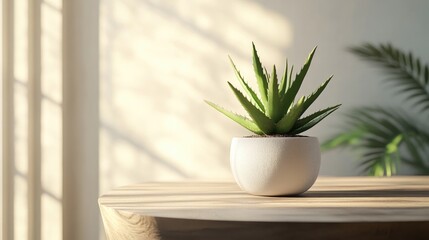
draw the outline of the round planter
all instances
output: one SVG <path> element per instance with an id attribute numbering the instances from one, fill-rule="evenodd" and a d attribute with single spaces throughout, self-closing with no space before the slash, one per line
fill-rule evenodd
<path id="1" fill-rule="evenodd" d="M 242 137 L 233 139 L 231 144 L 230 161 L 232 172 L 237 183 L 244 191 L 254 195 L 272 196 L 289 195 L 296 195 L 307 191 L 314 183 L 319 173 L 321 157 L 318 139 L 314 137 Z"/>

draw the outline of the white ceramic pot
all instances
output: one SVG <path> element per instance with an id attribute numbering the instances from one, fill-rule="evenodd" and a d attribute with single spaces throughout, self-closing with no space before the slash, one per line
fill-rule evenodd
<path id="1" fill-rule="evenodd" d="M 231 145 L 230 160 L 231 168 L 235 179 L 239 186 L 245 191 L 254 195 L 272 196 L 289 195 L 296 195 L 307 191 L 314 183 L 317 178 L 319 172 L 321 159 L 320 146 L 317 138 L 313 137 L 243 137 L 239 138 L 233 138 Z"/>

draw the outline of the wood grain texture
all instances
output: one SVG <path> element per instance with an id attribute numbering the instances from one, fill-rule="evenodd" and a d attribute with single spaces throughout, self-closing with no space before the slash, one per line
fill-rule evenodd
<path id="1" fill-rule="evenodd" d="M 363 177 L 320 177 L 309 191 L 299 196 L 287 197 L 262 197 L 249 195 L 241 191 L 235 183 L 197 182 L 148 183 L 118 188 L 99 198 L 99 203 L 104 225 L 108 239 L 117 240 L 130 239 L 319 239 L 323 237 L 359 239 L 365 236 L 365 239 L 401 239 L 406 238 L 419 239 L 420 236 L 429 235 L 429 177 L 397 177 L 385 178 Z"/>

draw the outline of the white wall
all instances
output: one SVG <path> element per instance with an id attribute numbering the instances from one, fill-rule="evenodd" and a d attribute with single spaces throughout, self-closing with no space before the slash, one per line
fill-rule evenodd
<path id="1" fill-rule="evenodd" d="M 250 134 L 207 106 L 202 99 L 208 99 L 239 112 L 243 111 L 228 88 L 226 80 L 237 84 L 227 58 L 228 53 L 234 59 L 246 78 L 253 81 L 251 70 L 251 40 L 256 43 L 263 61 L 268 67 L 275 63 L 282 70 L 285 56 L 299 68 L 314 45 L 319 45 L 317 54 L 303 89 L 303 93 L 309 93 L 331 74 L 336 76 L 313 109 L 343 102 L 341 110 L 307 133 L 326 139 L 342 121 L 341 113 L 353 106 L 365 104 L 382 104 L 388 102 L 390 94 L 379 81 L 382 77 L 378 72 L 345 51 L 346 47 L 367 41 L 375 43 L 390 42 L 404 50 L 411 50 L 425 59 L 429 56 L 427 24 L 429 20 L 429 1 L 372 0 L 348 1 L 335 0 L 315 1 L 256 1 L 236 0 L 232 1 L 188 0 L 169 1 L 129 0 L 102 0 L 100 12 L 100 93 L 101 126 L 100 139 L 100 174 L 101 194 L 114 186 L 146 181 L 188 179 L 231 179 L 228 162 L 230 137 Z M 353 155 L 342 150 L 323 154 L 322 175 L 354 175 L 359 173 Z"/>

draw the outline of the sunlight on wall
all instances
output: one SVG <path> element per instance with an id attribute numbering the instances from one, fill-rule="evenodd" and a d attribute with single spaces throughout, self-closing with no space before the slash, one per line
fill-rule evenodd
<path id="1" fill-rule="evenodd" d="M 15 227 L 14 231 L 15 239 L 20 240 L 28 239 L 28 228 L 27 224 L 22 224 L 28 222 L 28 144 L 27 146 L 28 138 L 28 65 L 22 63 L 28 63 L 28 58 L 27 54 L 28 48 L 27 40 L 28 36 L 28 27 L 26 15 L 28 7 L 26 0 L 18 0 L 14 2 L 16 7 L 14 11 L 14 21 L 15 25 L 14 40 L 15 38 L 14 47 L 15 56 L 14 61 L 14 92 L 15 114 L 14 120 L 15 122 L 15 168 L 14 179 L 15 183 L 14 192 L 14 207 L 15 213 L 14 223 Z"/>
<path id="2" fill-rule="evenodd" d="M 41 162 L 41 182 L 42 186 L 41 207 L 41 235 L 43 240 L 54 239 L 62 239 L 62 105 L 62 36 L 62 0 L 44 0 L 41 6 L 41 50 L 42 54 L 41 65 L 41 146 L 42 153 Z"/>
<path id="3" fill-rule="evenodd" d="M 2 194 L 4 193 L 3 188 L 3 178 L 4 180 L 3 170 L 4 160 L 2 156 L 2 159 L 0 163 L 0 191 Z M 0 214 L 2 218 L 0 218 L 0 236 L 3 236 L 3 197 L 2 195 L 0 198 L 0 206 L 2 206 L 0 209 Z M 3 32 L 3 1 L 1 1 L 0 4 L 0 32 L 4 33 Z M 0 56 L 2 56 L 0 59 L 0 71 L 2 78 L 2 82 L 3 80 L 3 47 L 0 47 Z M 4 113 L 3 112 L 3 81 L 0 87 L 0 112 Z M 2 136 L 0 139 L 0 155 L 3 156 L 3 139 L 4 133 L 2 128 L 0 131 Z M 0 38 L 0 46 L 3 46 L 3 38 Z M 0 120 L 0 123 L 2 127 L 3 125 L 3 116 Z"/>
<path id="4" fill-rule="evenodd" d="M 231 134 L 247 134 L 239 128 L 217 114 L 204 103 L 202 99 L 210 99 L 220 104 L 239 109 L 232 95 L 223 95 L 228 91 L 226 81 L 235 79 L 226 55 L 230 54 L 238 66 L 242 67 L 244 76 L 251 78 L 251 41 L 255 41 L 267 64 L 284 61 L 282 51 L 290 45 L 292 40 L 292 28 L 285 17 L 265 9 L 251 1 L 230 1 L 226 4 L 222 1 L 174 1 L 102 0 L 100 21 L 101 61 L 100 85 L 101 89 L 100 175 L 101 193 L 117 185 L 146 181 L 193 178 L 216 179 L 230 179 L 228 150 Z"/>
<path id="5" fill-rule="evenodd" d="M 14 0 L 13 38 L 14 46 L 13 53 L 14 61 L 13 74 L 14 130 L 14 175 L 13 179 L 14 185 L 14 226 L 13 231 L 15 240 L 31 239 L 29 226 L 42 227 L 41 231 L 42 239 L 62 239 L 62 164 L 62 144 L 61 124 L 62 120 L 61 102 L 62 88 L 61 84 L 62 80 L 61 58 L 62 60 L 61 31 L 62 18 L 61 9 L 61 0 L 46 0 L 41 3 L 41 68 L 41 88 L 42 95 L 41 100 L 41 148 L 42 156 L 40 173 L 42 190 L 41 196 L 34 190 L 30 189 L 30 186 L 38 186 L 39 183 L 34 183 L 35 180 L 30 178 L 32 171 L 38 171 L 38 163 L 33 163 L 34 158 L 29 156 L 29 150 L 32 146 L 30 142 L 35 141 L 36 149 L 39 139 L 30 140 L 30 132 L 29 123 L 35 120 L 30 113 L 29 100 L 30 91 L 39 91 L 35 89 L 30 89 L 30 85 L 34 73 L 30 73 L 31 64 L 39 65 L 38 59 L 29 59 L 29 41 L 30 37 L 28 0 Z M 35 204 L 29 204 L 41 197 L 41 216 L 37 215 L 39 206 Z M 30 219 L 32 210 L 34 210 L 34 219 Z M 28 193 L 36 192 L 34 196 Z M 40 176 L 37 172 L 33 176 Z M 30 168 L 32 162 L 34 169 Z"/>

